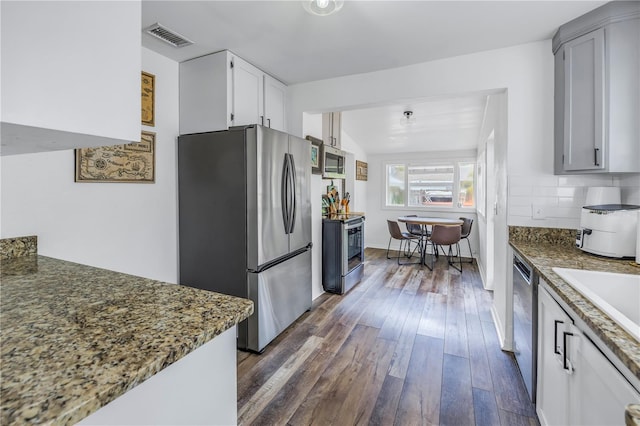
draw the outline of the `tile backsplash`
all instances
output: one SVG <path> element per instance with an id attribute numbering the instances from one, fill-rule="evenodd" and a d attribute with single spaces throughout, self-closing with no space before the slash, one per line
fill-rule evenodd
<path id="1" fill-rule="evenodd" d="M 621 188 L 621 194 L 622 202 L 626 204 L 640 204 L 640 174 L 620 176 L 605 175 L 539 176 L 510 175 L 508 183 L 508 208 L 509 224 L 515 226 L 522 226 L 578 229 L 580 222 L 580 211 L 585 202 L 588 188 L 594 186 L 617 186 Z"/>

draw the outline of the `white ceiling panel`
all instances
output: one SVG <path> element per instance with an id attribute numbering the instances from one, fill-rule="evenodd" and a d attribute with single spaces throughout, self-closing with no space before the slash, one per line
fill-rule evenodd
<path id="1" fill-rule="evenodd" d="M 312 81 L 403 66 L 437 59 L 504 47 L 551 38 L 560 25 L 605 3 L 601 1 L 364 1 L 346 0 L 343 9 L 334 15 L 322 17 L 309 15 L 298 1 L 142 1 L 142 29 L 158 22 L 193 41 L 193 45 L 181 48 L 174 48 L 147 34 L 143 34 L 143 46 L 179 62 L 224 49 L 230 50 L 287 84 Z"/>
<path id="2" fill-rule="evenodd" d="M 406 104 L 397 104 L 342 112 L 342 129 L 369 154 L 380 154 L 404 152 L 449 151 L 476 149 L 487 97 L 486 93 L 469 95 L 452 98 L 424 100 Z M 404 111 L 413 111 L 410 120 L 405 117 Z"/>

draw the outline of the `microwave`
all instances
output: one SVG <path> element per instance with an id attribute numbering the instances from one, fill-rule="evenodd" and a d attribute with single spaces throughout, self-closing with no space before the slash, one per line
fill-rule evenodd
<path id="1" fill-rule="evenodd" d="M 346 157 L 345 152 L 331 146 L 324 144 L 321 146 L 322 172 L 322 178 L 341 179 L 346 179 Z"/>

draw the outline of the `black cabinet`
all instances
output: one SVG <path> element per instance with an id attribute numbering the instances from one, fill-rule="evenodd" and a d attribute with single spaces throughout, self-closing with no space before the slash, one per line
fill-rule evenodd
<path id="1" fill-rule="evenodd" d="M 364 268 L 364 216 L 347 216 L 334 219 L 323 219 L 322 276 L 323 287 L 325 291 L 340 294 L 346 293 L 362 279 Z"/>

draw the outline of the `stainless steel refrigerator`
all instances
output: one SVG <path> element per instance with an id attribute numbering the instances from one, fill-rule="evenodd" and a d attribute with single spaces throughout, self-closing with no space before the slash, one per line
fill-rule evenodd
<path id="1" fill-rule="evenodd" d="M 180 284 L 251 299 L 254 303 L 254 314 L 238 325 L 238 348 L 259 352 L 311 306 L 311 208 L 309 196 L 311 167 L 309 141 L 258 125 L 215 132 L 183 135 L 178 138 L 179 207 L 179 242 Z"/>

